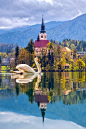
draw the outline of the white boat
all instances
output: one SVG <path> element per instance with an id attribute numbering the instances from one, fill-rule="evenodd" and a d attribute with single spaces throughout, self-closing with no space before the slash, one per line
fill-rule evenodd
<path id="1" fill-rule="evenodd" d="M 36 74 L 37 73 L 41 73 L 41 68 L 39 62 L 38 64 L 38 59 L 37 56 L 34 60 L 36 64 L 38 71 L 37 72 L 32 68 L 28 65 L 26 64 L 20 64 L 16 66 L 16 69 L 20 70 L 18 71 L 14 71 L 12 72 L 20 74 L 23 73 L 31 73 Z"/>

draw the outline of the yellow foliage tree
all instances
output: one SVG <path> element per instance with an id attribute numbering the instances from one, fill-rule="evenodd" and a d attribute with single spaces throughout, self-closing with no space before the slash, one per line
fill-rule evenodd
<path id="1" fill-rule="evenodd" d="M 76 65 L 78 69 L 79 70 L 83 70 L 85 68 L 85 64 L 82 59 L 77 59 L 76 64 Z"/>
<path id="2" fill-rule="evenodd" d="M 7 54 L 5 53 L 0 52 L 0 55 L 3 59 L 3 57 L 7 57 Z"/>
<path id="3" fill-rule="evenodd" d="M 54 49 L 54 44 L 51 42 L 50 41 L 47 45 L 47 46 L 49 50 Z"/>

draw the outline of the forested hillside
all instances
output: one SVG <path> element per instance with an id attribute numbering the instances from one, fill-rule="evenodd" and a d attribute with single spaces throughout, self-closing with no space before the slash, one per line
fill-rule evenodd
<path id="1" fill-rule="evenodd" d="M 0 43 L 0 52 L 4 52 L 9 53 L 15 50 L 15 49 L 17 45 L 18 44 L 5 43 Z"/>

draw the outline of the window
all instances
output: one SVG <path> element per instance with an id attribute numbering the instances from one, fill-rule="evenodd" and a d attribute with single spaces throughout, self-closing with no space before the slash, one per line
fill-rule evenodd
<path id="1" fill-rule="evenodd" d="M 43 107 L 43 105 L 40 106 Z"/>
<path id="2" fill-rule="evenodd" d="M 43 38 L 43 35 L 41 35 L 41 38 Z"/>

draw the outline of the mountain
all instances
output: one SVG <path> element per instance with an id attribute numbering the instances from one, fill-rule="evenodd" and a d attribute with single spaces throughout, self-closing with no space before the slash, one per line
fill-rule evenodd
<path id="1" fill-rule="evenodd" d="M 69 39 L 86 40 L 86 14 L 83 15 L 79 16 L 76 18 L 72 20 L 68 21 L 61 22 L 59 21 L 55 22 L 57 21 L 53 21 L 46 23 L 45 24 L 45 29 L 47 33 L 47 37 L 49 40 L 52 39 L 59 41 L 64 41 L 62 40 L 67 38 Z M 10 30 L 11 29 L 7 30 L 0 30 L 0 43 L 11 43 L 15 44 L 16 43 L 20 46 L 26 47 L 26 46 L 31 38 L 35 41 L 37 38 L 38 34 L 39 34 L 41 29 L 41 25 L 39 24 L 38 24 L 31 26 L 27 26 L 15 28 Z"/>
<path id="2" fill-rule="evenodd" d="M 52 36 L 54 40 L 62 41 L 62 40 L 67 38 L 70 39 L 71 39 L 86 40 L 86 14 L 82 15 L 72 20 L 66 22 L 55 28 L 54 28 L 48 32 L 46 33 L 49 33 L 48 38 L 50 39 Z"/>
<path id="3" fill-rule="evenodd" d="M 31 38 L 34 40 L 36 40 L 39 33 L 41 29 L 41 25 L 39 24 L 31 26 L 26 26 L 12 29 L 7 31 L 8 30 L 4 30 L 4 33 L 2 30 L 2 34 L 0 29 L 0 43 L 11 43 L 15 44 L 16 43 L 20 46 L 26 47 L 26 46 Z M 57 22 L 53 21 L 51 22 L 46 23 L 45 22 L 46 30 L 50 30 L 57 27 L 65 22 Z"/>

